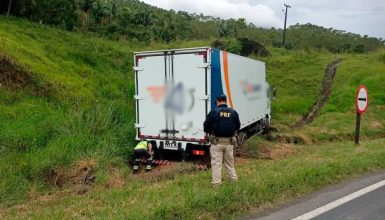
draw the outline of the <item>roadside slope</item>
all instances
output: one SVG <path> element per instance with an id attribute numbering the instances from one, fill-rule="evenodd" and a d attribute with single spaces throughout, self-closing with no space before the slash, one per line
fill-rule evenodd
<path id="1" fill-rule="evenodd" d="M 210 183 L 210 171 L 198 173 L 171 176 L 166 179 L 152 181 L 141 178 L 136 178 L 128 172 L 124 178 L 125 184 L 121 187 L 107 189 L 103 186 L 98 186 L 92 191 L 84 195 L 69 194 L 65 191 L 59 191 L 50 195 L 40 196 L 21 205 L 0 209 L 0 217 L 6 219 L 13 218 L 50 219 L 65 218 L 69 219 L 88 218 L 97 218 L 160 219 L 222 219 L 235 218 L 264 210 L 299 197 L 328 185 L 366 173 L 385 168 L 385 139 L 363 143 L 360 147 L 354 147 L 353 143 L 348 142 L 327 144 L 320 146 L 293 146 L 292 153 L 275 160 L 238 160 L 236 164 L 238 173 L 240 178 L 238 184 L 231 184 L 225 183 L 221 188 L 213 189 Z"/>
<path id="2" fill-rule="evenodd" d="M 86 35 L 76 34 L 17 19 L 1 17 L 0 22 L 0 56 L 4 57 L 2 65 L 6 64 L 4 60 L 10 61 L 5 70 L 0 74 L 5 74 L 13 69 L 19 69 L 29 78 L 22 87 L 15 86 L 12 81 L 8 82 L 6 76 L 0 88 L 0 151 L 2 156 L 0 160 L 0 203 L 7 204 L 13 204 L 27 198 L 31 187 L 39 191 L 45 189 L 52 189 L 45 180 L 54 168 L 69 165 L 76 161 L 89 158 L 95 159 L 98 163 L 108 163 L 113 160 L 123 164 L 122 159 L 111 159 L 122 154 L 132 142 L 133 136 L 132 122 L 134 124 L 133 111 L 133 89 L 131 69 L 132 69 L 131 49 L 128 45 L 105 40 Z"/>
<path id="3" fill-rule="evenodd" d="M 178 42 L 169 45 L 153 44 L 145 47 L 139 43 L 111 41 L 87 34 L 73 33 L 16 18 L 0 16 L 0 152 L 1 156 L 0 161 L 0 204 L 11 205 L 29 198 L 30 191 L 45 192 L 57 190 L 57 186 L 51 184 L 50 180 L 57 169 L 64 169 L 85 161 L 94 161 L 93 169 L 97 174 L 98 185 L 107 181 L 109 168 L 112 164 L 120 169 L 126 169 L 125 161 L 134 142 L 134 114 L 133 51 L 156 49 L 167 47 L 181 47 Z M 204 42 L 192 42 L 182 45 L 188 47 L 200 45 L 208 45 Z"/>

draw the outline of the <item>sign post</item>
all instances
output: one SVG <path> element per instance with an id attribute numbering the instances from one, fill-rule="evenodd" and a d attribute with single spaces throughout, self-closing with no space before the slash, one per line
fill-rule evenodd
<path id="1" fill-rule="evenodd" d="M 368 92 L 367 88 L 363 85 L 361 85 L 358 90 L 357 92 L 356 99 L 356 108 L 357 112 L 356 117 L 356 123 L 355 140 L 355 144 L 359 144 L 360 129 L 361 119 L 361 115 L 367 110 L 368 106 Z"/>

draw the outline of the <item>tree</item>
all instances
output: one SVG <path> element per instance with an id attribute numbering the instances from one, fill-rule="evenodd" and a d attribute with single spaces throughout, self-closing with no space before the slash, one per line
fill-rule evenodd
<path id="1" fill-rule="evenodd" d="M 221 23 L 220 23 L 218 28 L 219 36 L 221 37 L 225 37 L 223 38 L 229 37 L 229 36 L 231 33 L 231 28 L 226 21 L 221 21 Z"/>
<path id="2" fill-rule="evenodd" d="M 166 43 L 168 43 L 176 39 L 177 34 L 176 31 L 176 26 L 175 24 L 171 13 L 166 13 L 165 15 L 159 18 L 158 22 L 155 26 L 154 31 L 154 35 L 159 37 L 160 39 Z"/>
<path id="3" fill-rule="evenodd" d="M 93 2 L 92 6 L 92 10 L 91 10 L 93 18 L 96 24 L 102 25 L 103 22 L 106 17 L 110 17 L 109 16 L 111 10 L 108 6 L 108 2 L 100 0 L 97 0 Z"/>
<path id="4" fill-rule="evenodd" d="M 145 29 L 146 28 L 154 23 L 154 19 L 152 14 L 149 10 L 145 9 L 138 11 L 134 16 L 134 22 L 139 25 L 143 25 Z"/>
<path id="5" fill-rule="evenodd" d="M 75 0 L 30 0 L 26 1 L 23 1 L 23 3 L 27 3 L 27 7 L 23 8 L 28 11 L 23 12 L 27 17 L 30 12 L 31 19 L 37 21 L 47 24 L 57 25 L 62 27 L 68 30 L 72 30 L 76 25 L 77 21 L 76 10 L 77 6 Z"/>
<path id="6" fill-rule="evenodd" d="M 12 4 L 12 0 L 9 0 L 8 8 L 7 13 L 7 18 L 9 16 Z"/>
<path id="7" fill-rule="evenodd" d="M 245 29 L 247 28 L 246 20 L 243 18 L 239 18 L 241 19 L 233 20 L 230 19 L 232 27 L 234 31 L 234 35 L 236 39 L 240 38 L 241 32 Z"/>
<path id="8" fill-rule="evenodd" d="M 216 38 L 234 38 L 239 40 L 245 38 L 258 42 L 264 45 L 277 46 L 283 29 L 269 29 L 258 27 L 251 23 L 247 23 L 245 19 L 223 19 L 202 14 L 193 14 L 183 11 L 166 10 L 157 8 L 137 0 L 1 0 L 0 5 L 0 13 L 22 17 L 46 24 L 55 25 L 70 30 L 92 31 L 100 35 L 115 39 L 123 38 L 134 39 L 147 43 L 153 40 L 168 42 L 180 39 L 206 40 Z M 294 49 L 314 49 L 327 50 L 334 53 L 360 53 L 384 48 L 384 40 L 367 36 L 363 36 L 331 28 L 326 28 L 310 24 L 297 24 L 288 27 L 288 45 Z M 238 43 L 233 43 L 234 52 L 238 50 Z"/>
<path id="9" fill-rule="evenodd" d="M 95 0 L 80 0 L 78 3 L 78 5 L 81 11 L 79 21 L 80 19 L 81 25 L 81 29 L 86 32 L 88 32 L 88 30 L 90 23 L 90 11 L 93 7 L 93 4 Z"/>

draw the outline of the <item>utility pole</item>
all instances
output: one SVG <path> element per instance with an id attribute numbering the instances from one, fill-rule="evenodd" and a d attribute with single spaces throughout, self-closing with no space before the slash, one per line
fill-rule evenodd
<path id="1" fill-rule="evenodd" d="M 287 14 L 288 8 L 291 8 L 291 6 L 286 4 L 284 4 L 285 8 L 285 14 L 284 29 L 283 36 L 283 40 L 282 44 L 284 48 L 285 47 L 286 41 L 286 30 L 287 18 Z"/>

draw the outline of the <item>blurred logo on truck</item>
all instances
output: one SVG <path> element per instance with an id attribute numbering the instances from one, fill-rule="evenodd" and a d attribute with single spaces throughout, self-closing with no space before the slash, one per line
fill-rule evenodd
<path id="1" fill-rule="evenodd" d="M 241 87 L 244 94 L 247 95 L 253 93 L 257 93 L 261 91 L 261 86 L 260 84 L 256 84 L 248 83 L 248 81 L 246 80 L 244 80 L 240 82 Z"/>
<path id="2" fill-rule="evenodd" d="M 164 85 L 162 86 L 151 86 L 147 87 L 148 92 L 149 90 L 150 96 L 151 96 L 154 103 L 156 103 L 160 102 L 161 99 L 165 96 L 165 92 L 166 90 Z"/>

